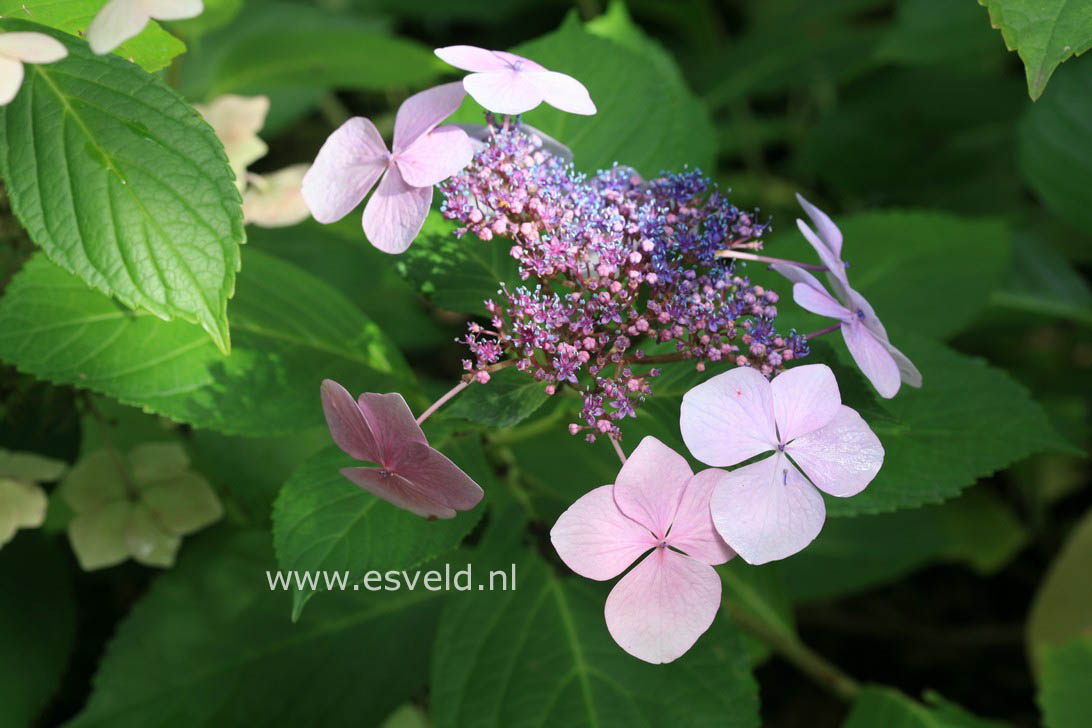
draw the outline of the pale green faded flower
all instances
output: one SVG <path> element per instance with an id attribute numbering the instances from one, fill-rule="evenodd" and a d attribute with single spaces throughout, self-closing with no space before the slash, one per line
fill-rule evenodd
<path id="1" fill-rule="evenodd" d="M 18 529 L 41 527 L 46 512 L 47 498 L 45 492 L 37 483 L 57 480 L 65 470 L 65 463 L 30 453 L 18 453 L 0 450 L 0 548 L 12 539 Z"/>

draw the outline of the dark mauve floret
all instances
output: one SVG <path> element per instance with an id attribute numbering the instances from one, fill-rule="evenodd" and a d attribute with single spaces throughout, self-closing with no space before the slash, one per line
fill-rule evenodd
<path id="1" fill-rule="evenodd" d="M 737 268 L 739 262 L 715 254 L 726 247 L 759 249 L 768 224 L 730 204 L 697 169 L 645 181 L 630 168 L 618 166 L 591 176 L 576 172 L 572 165 L 544 150 L 540 139 L 517 128 L 491 127 L 491 138 L 466 169 L 441 184 L 444 216 L 459 223 L 458 236 L 472 233 L 484 241 L 506 238 L 525 284 L 511 290 L 502 284 L 496 300 L 486 301 L 492 328 L 473 323 L 463 340 L 474 357 L 463 364 L 480 382 L 489 380 L 488 368 L 504 359 L 515 359 L 517 368 L 539 380 L 550 395 L 566 382 L 583 393 L 582 421 L 569 426 L 573 434 L 620 436 L 618 421 L 635 416 L 635 409 L 652 391 L 650 381 L 660 373 L 652 364 L 665 359 L 665 350 L 703 370 L 707 361 L 726 361 L 774 376 L 786 362 L 808 354 L 807 340 L 797 334 L 781 335 L 774 326 L 779 298 L 775 292 L 753 284 Z M 657 344 L 655 356 L 645 349 Z"/>

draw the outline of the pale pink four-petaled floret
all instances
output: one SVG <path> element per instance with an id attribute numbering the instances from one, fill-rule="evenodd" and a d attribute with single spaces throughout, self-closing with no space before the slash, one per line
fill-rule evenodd
<path id="1" fill-rule="evenodd" d="M 454 67 L 472 72 L 462 82 L 467 93 L 484 108 L 495 113 L 515 115 L 531 110 L 544 102 L 566 112 L 587 115 L 596 114 L 596 108 L 583 84 L 568 75 L 551 71 L 529 59 L 505 51 L 493 51 L 466 45 L 455 45 L 434 50 L 437 56 Z"/>
<path id="2" fill-rule="evenodd" d="M 432 201 L 433 185 L 456 173 L 469 163 L 473 155 L 472 144 L 464 131 L 452 125 L 437 126 L 460 106 L 465 93 L 460 83 L 449 83 L 415 94 L 402 104 L 396 115 L 392 152 L 388 150 L 379 132 L 370 120 L 359 116 L 348 120 L 327 139 L 303 180 L 302 194 L 313 216 L 320 223 L 332 223 L 347 215 L 376 187 L 363 213 L 363 229 L 370 242 L 385 253 L 401 253 L 407 249 L 423 225 Z"/>
<path id="3" fill-rule="evenodd" d="M 862 491 L 880 470 L 885 452 L 879 440 L 856 411 L 841 404 L 840 392 L 833 373 L 825 364 L 798 366 L 768 380 L 754 369 L 742 367 L 725 372 L 690 390 L 683 398 L 680 421 L 682 436 L 692 455 L 701 462 L 718 467 L 734 465 L 767 452 L 769 457 L 726 473 L 717 482 L 710 503 L 712 519 L 719 534 L 747 563 L 760 564 L 788 557 L 806 547 L 819 533 L 825 520 L 825 505 L 820 491 L 836 497 L 850 497 Z"/>
<path id="4" fill-rule="evenodd" d="M 0 106 L 10 103 L 15 97 L 20 89 L 25 76 L 24 63 L 41 64 L 52 63 L 67 57 L 67 48 L 56 39 L 43 33 L 33 32 L 0 32 Z"/>
<path id="5" fill-rule="evenodd" d="M 891 398 L 897 393 L 902 382 L 914 387 L 921 387 L 921 374 L 907 357 L 890 343 L 887 333 L 868 301 L 849 285 L 845 264 L 841 261 L 842 233 L 828 216 L 798 194 L 798 200 L 816 226 L 818 234 L 801 220 L 797 220 L 798 227 L 815 250 L 828 272 L 827 278 L 836 296 L 831 295 L 819 280 L 800 267 L 781 263 L 773 265 L 773 269 L 793 282 L 793 300 L 804 309 L 839 321 L 845 343 L 856 364 L 882 397 Z"/>
<path id="6" fill-rule="evenodd" d="M 322 402 L 327 422 L 334 441 L 347 454 L 359 460 L 375 463 L 378 467 L 353 467 L 341 469 L 341 473 L 358 486 L 398 507 L 428 518 L 446 519 L 454 517 L 456 511 L 468 510 L 476 506 L 483 496 L 483 491 L 468 475 L 436 449 L 431 447 L 403 397 L 396 393 L 384 394 L 362 393 L 357 401 L 339 383 L 325 379 L 321 387 Z"/>
<path id="7" fill-rule="evenodd" d="M 87 29 L 86 38 L 93 52 L 101 55 L 111 52 L 124 42 L 142 32 L 150 20 L 180 20 L 196 17 L 203 12 L 203 0 L 109 0 L 96 15 Z"/>
<path id="8" fill-rule="evenodd" d="M 724 563 L 735 554 L 715 533 L 709 510 L 710 491 L 725 472 L 712 469 L 694 475 L 684 458 L 656 439 L 646 436 L 623 465 L 613 485 L 605 485 L 590 491 L 570 506 L 559 518 L 550 533 L 553 545 L 564 562 L 578 574 L 598 581 L 617 577 L 644 553 L 650 552 L 612 588 L 605 605 L 605 618 L 610 635 L 627 653 L 651 663 L 668 663 L 683 655 L 710 626 L 720 605 L 721 581 L 712 565 Z"/>

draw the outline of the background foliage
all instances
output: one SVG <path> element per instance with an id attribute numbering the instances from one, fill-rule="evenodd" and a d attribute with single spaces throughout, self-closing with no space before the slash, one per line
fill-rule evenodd
<path id="1" fill-rule="evenodd" d="M 73 514 L 53 484 L 44 528 L 20 532 L 0 553 L 0 726 L 236 725 L 639 726 L 1085 726 L 1092 709 L 1092 489 L 1088 488 L 1089 376 L 1092 369 L 1092 58 L 1092 4 L 1061 0 L 632 0 L 607 4 L 553 0 L 323 0 L 316 2 L 210 0 L 197 20 L 152 25 L 110 57 L 94 57 L 78 37 L 103 1 L 0 2 L 0 28 L 51 32 L 69 47 L 68 60 L 29 69 L 22 93 L 0 112 L 0 450 L 35 452 L 71 464 L 103 447 L 125 452 L 146 441 L 179 443 L 225 505 L 223 521 L 182 541 L 176 566 L 165 572 L 131 563 L 83 573 L 64 536 Z M 796 190 L 832 213 L 844 232 L 854 280 L 924 375 L 925 387 L 878 401 L 836 342 L 816 344 L 812 357 L 835 367 L 845 401 L 867 418 L 888 452 L 884 470 L 859 498 L 828 503 L 830 521 L 812 547 L 782 563 L 721 566 L 727 607 L 691 653 L 667 667 L 634 661 L 612 642 L 602 623 L 603 585 L 573 578 L 554 557 L 544 535 L 558 514 L 585 491 L 613 479 L 618 461 L 605 442 L 589 445 L 565 432 L 575 400 L 551 397 L 510 370 L 469 391 L 427 424 L 429 438 L 485 487 L 486 501 L 452 521 L 429 523 L 376 500 L 337 475 L 348 459 L 329 444 L 318 403 L 318 382 L 329 376 L 353 391 L 401 391 L 417 412 L 456 379 L 463 351 L 453 340 L 515 269 L 502 245 L 456 240 L 435 211 L 409 253 L 393 259 L 367 245 L 355 214 L 336 225 L 246 230 L 221 146 L 191 106 L 229 92 L 270 97 L 261 172 L 312 159 L 328 132 L 351 114 L 369 115 L 388 136 L 401 99 L 454 75 L 430 50 L 459 42 L 515 51 L 584 81 L 601 113 L 583 118 L 540 107 L 525 120 L 571 147 L 580 170 L 622 163 L 648 176 L 689 165 L 707 171 L 741 208 L 758 207 L 775 221 L 767 251 L 791 259 L 809 254 L 794 226 Z M 413 569 L 445 564 L 519 569 L 519 589 L 509 592 L 270 592 L 266 569 L 330 570 Z M 684 392 L 709 376 L 683 364 L 666 369 L 638 418 L 624 427 L 627 449 L 650 433 L 682 451 L 677 408 Z M 783 297 L 782 320 L 805 331 L 824 325 Z M 785 283 L 752 265 L 752 276 L 787 294 Z M 482 111 L 469 98 L 455 118 L 478 122 Z"/>

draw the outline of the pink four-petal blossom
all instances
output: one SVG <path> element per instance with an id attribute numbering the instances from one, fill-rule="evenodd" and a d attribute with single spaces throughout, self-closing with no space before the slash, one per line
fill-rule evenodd
<path id="1" fill-rule="evenodd" d="M 620 574 L 646 552 L 652 551 L 614 586 L 605 604 L 605 619 L 612 638 L 629 654 L 651 663 L 668 663 L 683 655 L 710 626 L 720 605 L 721 583 L 712 565 L 723 563 L 735 555 L 715 532 L 708 508 L 712 489 L 725 472 L 711 469 L 694 475 L 684 458 L 653 437 L 645 437 L 622 467 L 614 484 L 602 486 L 587 493 L 561 515 L 551 531 L 551 541 L 563 561 L 578 574 L 596 580 L 608 580 Z"/>
<path id="2" fill-rule="evenodd" d="M 341 385 L 331 380 L 324 380 L 321 387 L 322 402 L 327 422 L 334 441 L 345 452 L 356 459 L 374 463 L 380 467 L 354 467 L 341 469 L 341 473 L 360 487 L 398 507 L 425 517 L 445 519 L 454 517 L 456 511 L 472 509 L 482 499 L 483 491 L 471 478 L 439 451 L 431 447 L 402 396 L 396 393 L 386 394 L 362 393 L 356 402 Z"/>
<path id="3" fill-rule="evenodd" d="M 729 472 L 718 478 L 710 503 L 713 522 L 722 539 L 748 563 L 759 564 L 788 557 L 804 548 L 818 535 L 825 520 L 825 507 L 820 490 L 836 497 L 849 497 L 863 490 L 879 471 L 884 455 L 882 444 L 861 417 L 852 409 L 842 405 L 836 380 L 827 365 L 804 365 L 785 371 L 770 381 L 754 369 L 742 367 L 725 372 L 688 391 L 682 402 L 680 424 L 683 438 L 693 457 L 712 466 L 729 466 L 772 450 L 772 456 Z"/>
<path id="4" fill-rule="evenodd" d="M 781 263 L 772 265 L 772 269 L 792 281 L 794 301 L 804 309 L 838 321 L 849 352 L 860 369 L 883 398 L 894 397 L 903 382 L 914 387 L 921 387 L 922 375 L 907 357 L 890 343 L 887 333 L 868 301 L 849 285 L 844 263 L 841 259 L 842 233 L 828 216 L 801 196 L 796 197 L 818 229 L 818 235 L 801 220 L 797 220 L 798 226 L 828 270 L 827 279 L 836 295 L 831 295 L 817 278 L 800 267 Z"/>
<path id="5" fill-rule="evenodd" d="M 393 143 L 393 152 L 389 152 L 379 132 L 370 120 L 359 116 L 348 120 L 327 139 L 303 181 L 302 194 L 314 218 L 323 223 L 335 222 L 349 213 L 376 187 L 363 213 L 363 230 L 374 247 L 389 253 L 401 253 L 408 248 L 423 225 L 432 201 L 433 185 L 456 173 L 469 163 L 473 155 L 473 147 L 465 132 L 453 125 L 437 126 L 457 109 L 466 94 L 459 83 L 449 83 L 419 93 L 404 101 L 396 116 Z"/>
<path id="6" fill-rule="evenodd" d="M 503 114 L 521 114 L 534 108 L 544 102 L 565 112 L 587 115 L 596 114 L 596 108 L 587 90 L 579 81 L 565 74 L 550 71 L 532 60 L 508 52 L 488 50 L 472 46 L 458 45 L 435 49 L 435 54 L 451 66 L 473 72 L 464 78 L 463 85 L 467 92 L 483 107 L 490 111 Z"/>

